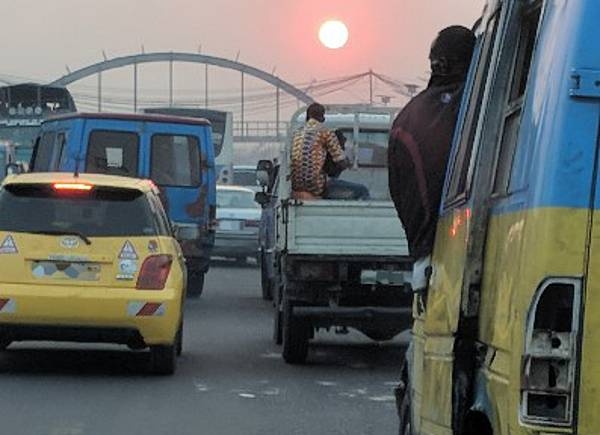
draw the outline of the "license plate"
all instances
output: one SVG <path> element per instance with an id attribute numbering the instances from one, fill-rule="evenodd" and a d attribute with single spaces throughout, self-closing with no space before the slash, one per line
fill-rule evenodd
<path id="1" fill-rule="evenodd" d="M 219 221 L 219 228 L 220 230 L 229 231 L 240 231 L 242 222 L 238 220 L 223 220 Z"/>
<path id="2" fill-rule="evenodd" d="M 31 265 L 31 271 L 33 276 L 38 279 L 64 280 L 97 281 L 100 279 L 101 267 L 99 264 L 84 262 L 41 261 L 33 261 Z"/>

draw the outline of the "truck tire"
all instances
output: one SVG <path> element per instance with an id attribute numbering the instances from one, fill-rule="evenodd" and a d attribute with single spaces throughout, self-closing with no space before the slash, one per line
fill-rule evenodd
<path id="1" fill-rule="evenodd" d="M 411 407 L 410 398 L 410 386 L 407 385 L 406 389 L 399 407 L 399 418 L 400 422 L 399 427 L 399 435 L 412 435 Z"/>
<path id="2" fill-rule="evenodd" d="M 270 281 L 268 274 L 267 261 L 267 257 L 264 251 L 261 250 L 260 258 L 261 278 L 261 282 L 262 296 L 263 300 L 273 300 L 273 284 L 271 279 Z"/>
<path id="3" fill-rule="evenodd" d="M 279 306 L 275 306 L 274 310 L 273 329 L 273 340 L 276 345 L 281 345 L 283 341 L 282 320 L 282 314 Z"/>
<path id="4" fill-rule="evenodd" d="M 205 278 L 205 273 L 198 271 L 188 270 L 187 295 L 192 298 L 196 298 L 200 297 L 203 291 L 204 284 Z"/>
<path id="5" fill-rule="evenodd" d="M 284 301 L 283 318 L 283 350 L 282 355 L 285 362 L 289 364 L 301 364 L 305 363 L 307 357 L 309 340 L 311 333 L 311 325 L 306 319 L 302 319 L 294 316 L 292 311 L 293 305 L 288 301 Z"/>

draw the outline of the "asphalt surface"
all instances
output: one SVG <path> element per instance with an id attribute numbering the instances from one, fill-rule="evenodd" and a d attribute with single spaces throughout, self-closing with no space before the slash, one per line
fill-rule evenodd
<path id="1" fill-rule="evenodd" d="M 377 344 L 357 333 L 339 336 L 332 333 L 319 333 L 311 346 L 307 366 L 288 366 L 280 359 L 281 348 L 271 342 L 271 305 L 260 298 L 258 269 L 251 266 L 240 268 L 221 263 L 211 268 L 203 297 L 188 302 L 185 318 L 184 349 L 176 375 L 169 377 L 159 377 L 146 374 L 147 352 L 133 352 L 119 346 L 36 343 L 16 343 L 0 355 L 0 434 L 49 435 L 193 434 L 197 435 L 312 434 L 397 434 L 397 421 L 392 389 L 397 380 L 404 351 L 405 333 L 391 342 Z"/>

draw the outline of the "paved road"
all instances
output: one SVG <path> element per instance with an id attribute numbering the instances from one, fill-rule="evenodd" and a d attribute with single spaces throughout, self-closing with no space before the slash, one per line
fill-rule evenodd
<path id="1" fill-rule="evenodd" d="M 192 434 L 196 435 L 329 434 L 397 434 L 392 388 L 397 379 L 404 350 L 401 337 L 394 342 L 378 345 L 357 334 L 346 336 L 320 333 L 310 351 L 308 365 L 300 367 L 284 365 L 279 354 L 280 348 L 271 343 L 271 307 L 259 298 L 258 271 L 254 267 L 235 268 L 222 264 L 210 270 L 205 295 L 187 305 L 184 350 L 176 375 L 172 377 L 154 377 L 143 373 L 148 359 L 145 352 L 133 353 L 119 347 L 33 343 L 14 345 L 0 357 L 0 434 L 15 435 L 115 435 Z"/>

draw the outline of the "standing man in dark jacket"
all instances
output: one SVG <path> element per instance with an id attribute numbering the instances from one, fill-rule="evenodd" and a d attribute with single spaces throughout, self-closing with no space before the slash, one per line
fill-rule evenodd
<path id="1" fill-rule="evenodd" d="M 475 44 L 475 37 L 472 31 L 462 26 L 451 26 L 441 31 L 432 45 L 429 58 L 432 74 L 427 88 L 411 100 L 399 114 L 393 123 L 388 151 L 389 155 L 389 189 L 399 216 L 405 229 L 411 256 L 416 260 L 413 272 L 413 290 L 419 290 L 427 286 L 426 269 L 430 263 L 447 163 L 465 82 Z"/>

